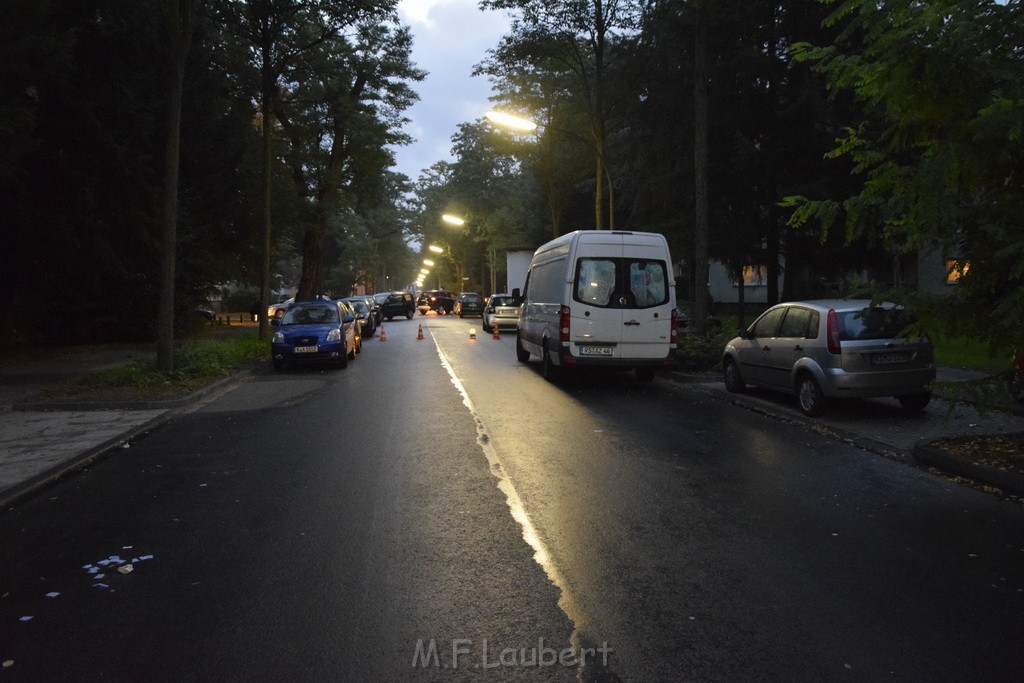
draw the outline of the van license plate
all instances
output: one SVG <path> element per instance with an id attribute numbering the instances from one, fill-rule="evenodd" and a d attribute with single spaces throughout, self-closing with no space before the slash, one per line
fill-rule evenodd
<path id="1" fill-rule="evenodd" d="M 294 353 L 316 353 L 318 350 L 318 346 L 298 346 L 294 348 Z"/>
<path id="2" fill-rule="evenodd" d="M 871 365 L 882 365 L 906 363 L 910 360 L 910 353 L 885 353 L 881 354 L 873 354 L 870 358 Z"/>
<path id="3" fill-rule="evenodd" d="M 607 346 L 579 346 L 579 354 L 582 356 L 613 356 L 613 347 Z"/>

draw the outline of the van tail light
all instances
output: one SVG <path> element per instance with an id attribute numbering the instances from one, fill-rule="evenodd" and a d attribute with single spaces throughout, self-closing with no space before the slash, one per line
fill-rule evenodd
<path id="1" fill-rule="evenodd" d="M 673 346 L 677 343 L 679 323 L 678 322 L 677 312 L 674 307 L 671 313 L 670 342 Z"/>
<path id="2" fill-rule="evenodd" d="M 836 354 L 841 354 L 841 349 L 837 316 L 834 309 L 830 309 L 827 315 L 827 349 L 829 353 Z"/>
<path id="3" fill-rule="evenodd" d="M 559 330 L 559 338 L 561 342 L 569 342 L 570 338 L 570 308 L 567 306 L 562 306 L 560 311 Z"/>

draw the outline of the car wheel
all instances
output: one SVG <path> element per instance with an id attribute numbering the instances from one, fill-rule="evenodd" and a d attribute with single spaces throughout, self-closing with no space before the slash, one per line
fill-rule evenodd
<path id="1" fill-rule="evenodd" d="M 272 366 L 275 371 L 281 371 L 284 367 L 284 363 L 280 360 L 276 359 L 272 359 Z"/>
<path id="2" fill-rule="evenodd" d="M 657 368 L 653 367 L 637 367 L 635 370 L 637 379 L 642 382 L 647 383 L 652 382 L 656 375 Z"/>
<path id="3" fill-rule="evenodd" d="M 726 359 L 723 363 L 723 379 L 726 389 L 731 393 L 740 393 L 745 390 L 746 385 L 740 373 L 737 365 L 735 361 L 731 359 Z"/>
<path id="4" fill-rule="evenodd" d="M 487 324 L 486 320 L 485 319 L 482 323 L 482 327 L 485 333 L 490 333 L 493 331 L 492 330 L 491 326 Z"/>
<path id="5" fill-rule="evenodd" d="M 391 321 L 393 318 L 393 316 L 389 315 L 385 317 L 387 321 Z M 411 317 L 411 314 L 410 316 L 407 317 Z"/>
<path id="6" fill-rule="evenodd" d="M 341 354 L 337 363 L 337 368 L 342 369 L 347 368 L 349 357 L 345 354 Z"/>
<path id="7" fill-rule="evenodd" d="M 406 318 L 410 320 L 414 317 L 414 312 L 410 311 L 406 313 Z"/>
<path id="8" fill-rule="evenodd" d="M 930 402 L 932 395 L 931 392 L 896 397 L 905 412 L 912 413 L 918 413 L 925 409 Z"/>
<path id="9" fill-rule="evenodd" d="M 518 361 L 522 363 L 528 362 L 530 355 L 529 351 L 525 349 L 522 345 L 521 340 L 517 333 L 516 340 L 516 356 Z"/>
<path id="10" fill-rule="evenodd" d="M 814 417 L 822 415 L 826 410 L 828 406 L 828 401 L 822 392 L 818 383 L 813 376 L 805 372 L 798 377 L 797 382 L 797 391 L 798 401 L 801 409 L 804 414 L 810 417 Z"/>

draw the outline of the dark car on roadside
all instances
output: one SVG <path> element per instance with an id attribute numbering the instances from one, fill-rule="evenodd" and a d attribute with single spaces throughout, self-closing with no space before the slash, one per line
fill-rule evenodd
<path id="1" fill-rule="evenodd" d="M 474 292 L 463 292 L 459 294 L 454 306 L 454 313 L 458 314 L 460 318 L 471 316 L 482 316 L 484 311 L 484 302 L 482 297 L 478 294 Z"/>
<path id="2" fill-rule="evenodd" d="M 367 304 L 365 298 L 361 297 L 349 297 L 341 300 L 347 303 L 354 309 L 356 318 L 360 325 L 361 338 L 371 338 L 376 328 L 376 318 L 373 312 Z"/>
<path id="3" fill-rule="evenodd" d="M 387 294 L 380 305 L 381 313 L 384 318 L 390 321 L 395 317 L 402 316 L 412 320 L 416 311 L 416 302 L 411 292 L 405 291 L 394 291 Z"/>
<path id="4" fill-rule="evenodd" d="M 455 297 L 451 291 L 445 290 L 427 290 L 422 293 L 417 303 L 417 308 L 421 314 L 425 315 L 430 311 L 434 311 L 439 314 L 444 314 L 453 313 L 455 306 Z"/>

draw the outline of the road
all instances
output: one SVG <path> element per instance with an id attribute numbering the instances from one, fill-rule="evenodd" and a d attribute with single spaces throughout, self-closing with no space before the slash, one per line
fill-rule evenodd
<path id="1" fill-rule="evenodd" d="M 943 680 L 1016 679 L 1024 660 L 1024 508 L 664 379 L 645 386 L 626 374 L 591 375 L 551 385 L 540 377 L 539 362 L 517 364 L 510 335 L 493 341 L 476 321 L 418 316 L 385 324 L 388 341 L 367 340 L 362 355 L 344 370 L 296 370 L 268 374 L 169 422 L 78 476 L 67 479 L 0 517 L 0 661 L 8 662 L 0 675 L 9 680 L 574 680 Z"/>

